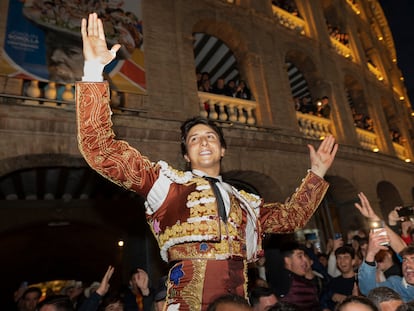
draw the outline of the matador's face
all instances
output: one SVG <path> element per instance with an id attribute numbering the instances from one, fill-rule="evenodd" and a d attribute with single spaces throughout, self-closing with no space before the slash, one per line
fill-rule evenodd
<path id="1" fill-rule="evenodd" d="M 210 127 L 204 124 L 197 124 L 190 129 L 186 138 L 187 154 L 183 157 L 191 164 L 191 168 L 203 171 L 211 176 L 217 176 L 220 171 L 220 161 L 225 153 L 225 148 L 222 147 L 220 141 L 218 134 Z"/>

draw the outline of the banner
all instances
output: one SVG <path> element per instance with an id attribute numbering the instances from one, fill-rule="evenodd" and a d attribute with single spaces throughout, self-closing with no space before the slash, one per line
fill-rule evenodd
<path id="1" fill-rule="evenodd" d="M 89 0 L 67 1 L 43 0 L 10 0 L 7 21 L 3 56 L 0 60 L 0 73 L 13 77 L 46 81 L 53 81 L 64 84 L 80 81 L 83 74 L 83 61 L 82 44 L 80 31 L 81 19 L 87 17 L 89 13 L 96 12 L 103 22 L 109 49 L 114 43 L 119 43 L 123 46 L 118 53 L 115 61 L 105 67 L 104 77 L 111 83 L 111 87 L 117 91 L 144 94 L 146 90 L 143 48 L 143 41 L 141 11 L 141 0 L 128 1 L 118 0 Z"/>

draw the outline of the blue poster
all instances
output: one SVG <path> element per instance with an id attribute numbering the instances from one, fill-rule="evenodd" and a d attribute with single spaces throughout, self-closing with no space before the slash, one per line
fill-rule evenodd
<path id="1" fill-rule="evenodd" d="M 4 68 L 0 68 L 1 72 L 10 76 L 47 81 L 53 81 L 64 84 L 81 80 L 83 73 L 83 61 L 82 44 L 80 31 L 81 19 L 87 17 L 89 13 L 96 12 L 103 21 L 107 41 L 109 47 L 116 43 L 120 43 L 122 47 L 117 55 L 117 59 L 105 68 L 105 79 L 109 80 L 117 90 L 138 93 L 146 93 L 145 76 L 141 11 L 141 1 L 107 0 L 84 0 L 72 1 L 50 0 L 9 0 L 4 49 L 5 59 L 0 63 L 5 63 Z"/>

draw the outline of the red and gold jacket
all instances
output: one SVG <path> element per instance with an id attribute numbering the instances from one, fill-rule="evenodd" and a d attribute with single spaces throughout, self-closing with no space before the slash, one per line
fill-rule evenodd
<path id="1" fill-rule="evenodd" d="M 115 135 L 112 129 L 111 112 L 109 104 L 109 88 L 107 82 L 96 83 L 78 82 L 76 88 L 78 139 L 80 151 L 90 166 L 104 177 L 125 188 L 136 192 L 147 199 L 146 204 L 147 220 L 159 245 L 162 258 L 167 261 L 208 258 L 221 259 L 237 257 L 253 261 L 261 254 L 261 238 L 263 233 L 288 233 L 304 227 L 322 200 L 328 188 L 328 183 L 310 171 L 290 199 L 283 203 L 264 203 L 261 198 L 227 185 L 230 199 L 230 208 L 228 220 L 225 224 L 218 215 L 214 194 L 208 181 L 190 171 L 178 171 L 162 161 L 153 163 L 125 141 L 115 139 Z"/>

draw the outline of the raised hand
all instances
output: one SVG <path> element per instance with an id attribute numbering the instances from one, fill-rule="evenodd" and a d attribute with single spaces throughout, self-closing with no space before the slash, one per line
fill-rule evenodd
<path id="1" fill-rule="evenodd" d="M 104 296 L 108 291 L 110 286 L 109 281 L 111 278 L 114 271 L 114 267 L 113 266 L 109 266 L 105 274 L 102 279 L 100 284 L 97 290 L 96 291 L 100 296 Z"/>
<path id="2" fill-rule="evenodd" d="M 81 26 L 81 30 L 83 45 L 83 49 L 84 57 L 86 61 L 99 61 L 100 63 L 105 65 L 111 62 L 115 57 L 117 51 L 121 48 L 121 44 L 116 44 L 109 50 L 107 46 L 102 20 L 98 17 L 96 13 L 90 13 L 87 22 L 85 18 L 82 19 Z"/>
<path id="3" fill-rule="evenodd" d="M 148 288 L 149 282 L 149 278 L 147 272 L 142 269 L 137 269 L 137 271 L 134 275 L 134 280 L 138 288 L 140 289 L 143 296 L 147 296 L 149 293 L 149 286 Z"/>
<path id="4" fill-rule="evenodd" d="M 380 220 L 380 218 L 374 211 L 371 206 L 369 201 L 363 192 L 359 192 L 358 196 L 360 200 L 361 204 L 357 203 L 354 204 L 357 209 L 359 210 L 362 215 L 370 219 L 371 220 L 376 221 Z"/>
<path id="5" fill-rule="evenodd" d="M 380 228 L 382 229 L 378 229 L 375 231 L 371 230 L 369 234 L 369 239 L 366 257 L 367 262 L 371 262 L 375 261 L 375 255 L 381 250 L 386 250 L 389 248 L 383 244 L 388 244 L 390 243 L 390 239 L 385 228 Z"/>
<path id="6" fill-rule="evenodd" d="M 335 139 L 332 135 L 328 135 L 322 142 L 317 150 L 311 145 L 309 143 L 308 147 L 310 151 L 311 168 L 312 172 L 321 177 L 323 177 L 331 165 L 335 157 L 336 153 L 338 149 L 338 144 L 335 143 Z"/>

